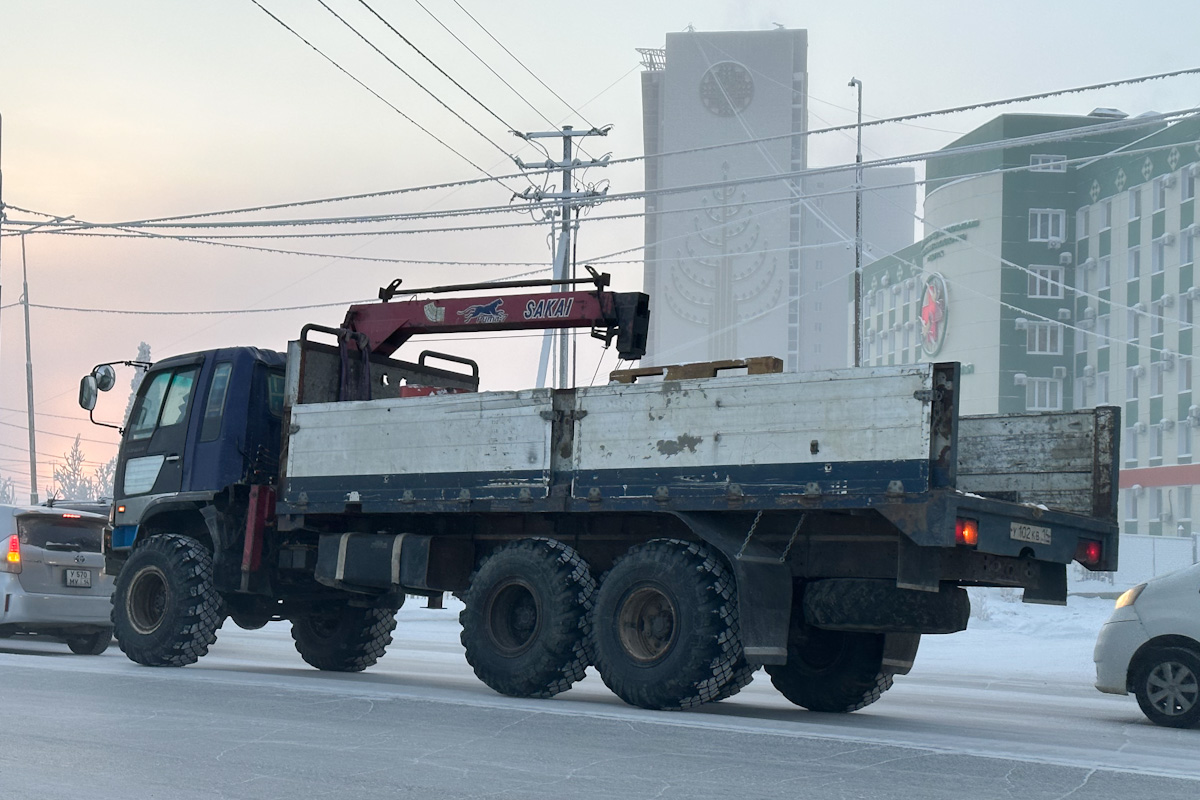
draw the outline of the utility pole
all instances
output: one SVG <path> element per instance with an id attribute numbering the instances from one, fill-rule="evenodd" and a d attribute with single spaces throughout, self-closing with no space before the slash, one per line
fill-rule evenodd
<path id="1" fill-rule="evenodd" d="M 27 386 L 27 406 L 31 489 L 30 494 L 30 502 L 33 506 L 38 504 L 37 469 L 34 412 L 33 372 L 31 356 L 29 302 L 25 250 L 25 237 L 23 233 L 20 238 L 21 243 L 23 282 L 23 291 L 22 300 L 24 310 Z"/>
<path id="2" fill-rule="evenodd" d="M 856 200 L 854 295 L 854 367 L 862 366 L 862 202 L 863 177 L 862 172 L 862 82 L 853 76 L 848 85 L 857 88 L 857 144 L 855 178 Z"/>
<path id="3" fill-rule="evenodd" d="M 575 137 L 606 136 L 611 126 L 600 129 L 595 128 L 585 131 L 575 131 L 572 126 L 565 126 L 560 131 L 521 133 L 513 131 L 515 135 L 528 141 L 543 138 L 561 138 L 563 142 L 563 154 L 561 163 L 547 159 L 544 163 L 529 164 L 514 156 L 514 161 L 521 170 L 561 170 L 562 186 L 560 192 L 548 192 L 530 187 L 516 196 L 536 202 L 547 200 L 562 200 L 557 212 L 561 222 L 556 226 L 558 238 L 552 278 L 563 283 L 555 285 L 557 290 L 566 290 L 571 276 L 571 234 L 578 224 L 573 214 L 579 207 L 597 202 L 607 191 L 588 190 L 581 192 L 571 191 L 574 170 L 607 166 L 609 157 L 581 162 L 573 156 L 573 141 Z M 545 387 L 552 338 L 556 333 L 559 337 L 558 360 L 558 388 L 565 388 L 570 385 L 569 368 L 569 332 L 548 330 L 544 334 L 537 378 L 537 387 Z"/>

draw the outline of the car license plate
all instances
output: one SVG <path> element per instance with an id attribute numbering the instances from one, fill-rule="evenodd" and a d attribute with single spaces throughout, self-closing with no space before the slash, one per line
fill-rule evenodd
<path id="1" fill-rule="evenodd" d="M 65 569 L 65 584 L 69 587 L 89 588 L 92 586 L 91 571 L 86 569 Z"/>
<path id="2" fill-rule="evenodd" d="M 1051 529 L 1049 528 L 1020 523 L 1011 522 L 1010 539 L 1044 545 L 1049 545 L 1051 542 Z"/>

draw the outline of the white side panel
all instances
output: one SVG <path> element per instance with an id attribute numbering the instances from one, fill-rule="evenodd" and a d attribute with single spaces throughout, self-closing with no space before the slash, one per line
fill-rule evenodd
<path id="1" fill-rule="evenodd" d="M 574 458 L 577 471 L 656 467 L 695 467 L 711 465 L 755 465 L 927 459 L 929 454 L 930 404 L 915 398 L 916 393 L 931 388 L 932 365 L 711 378 L 657 383 L 580 388 L 577 406 L 587 414 L 576 425 Z"/>
<path id="2" fill-rule="evenodd" d="M 545 389 L 514 392 L 471 393 L 353 402 L 306 404 L 292 407 L 293 432 L 289 438 L 288 475 L 294 478 L 353 475 L 403 475 L 447 473 L 548 471 L 550 466 L 550 424 L 541 414 L 551 410 L 551 391 Z"/>

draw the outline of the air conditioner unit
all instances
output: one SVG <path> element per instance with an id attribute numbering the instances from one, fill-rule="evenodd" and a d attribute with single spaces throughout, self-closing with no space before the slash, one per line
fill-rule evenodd
<path id="1" fill-rule="evenodd" d="M 1137 378 L 1144 378 L 1146 371 L 1145 365 L 1139 364 L 1133 367 L 1134 373 Z"/>
<path id="2" fill-rule="evenodd" d="M 1186 167 L 1191 177 L 1200 177 L 1200 162 L 1196 162 Z"/>
<path id="3" fill-rule="evenodd" d="M 1093 377 L 1095 373 L 1095 367 L 1092 365 L 1085 365 L 1082 372 L 1083 376 L 1088 377 Z"/>
<path id="4" fill-rule="evenodd" d="M 1059 308 L 1057 314 L 1058 319 L 1061 321 L 1069 321 L 1072 317 L 1072 313 L 1070 309 L 1066 308 Z"/>
<path id="5" fill-rule="evenodd" d="M 1067 375 L 1067 370 L 1065 366 L 1054 366 L 1052 372 L 1052 376 L 1057 379 L 1065 379 Z"/>
<path id="6" fill-rule="evenodd" d="M 1143 494 L 1144 490 L 1143 486 L 1139 484 L 1135 484 L 1130 487 L 1130 491 L 1134 494 L 1139 496 Z"/>
<path id="7" fill-rule="evenodd" d="M 1059 250 L 1062 246 L 1064 244 L 1064 240 L 1059 238 L 1052 238 L 1047 241 L 1048 249 L 1053 250 Z"/>
<path id="8" fill-rule="evenodd" d="M 1088 306 L 1090 307 L 1085 308 L 1082 314 L 1083 319 L 1090 320 L 1095 318 L 1097 313 L 1095 307 Z"/>
<path id="9" fill-rule="evenodd" d="M 1080 267 L 1086 269 L 1091 269 L 1095 268 L 1097 263 L 1094 258 L 1089 257 L 1080 263 Z"/>
<path id="10" fill-rule="evenodd" d="M 1167 523 L 1172 521 L 1172 516 L 1170 512 L 1162 512 L 1159 516 L 1159 521 L 1163 523 Z"/>
<path id="11" fill-rule="evenodd" d="M 1159 301 L 1164 308 L 1170 308 L 1174 306 L 1175 300 L 1175 295 L 1168 293 L 1162 296 Z"/>
<path id="12" fill-rule="evenodd" d="M 1027 384 L 1027 375 L 1024 373 L 1015 373 L 1013 377 L 1014 379 L 1014 384 L 1018 386 L 1023 386 Z"/>
<path id="13" fill-rule="evenodd" d="M 1163 431 L 1169 431 L 1173 429 L 1175 424 L 1173 420 L 1167 419 L 1165 418 L 1160 420 L 1159 424 Z"/>
<path id="14" fill-rule="evenodd" d="M 1059 261 L 1060 265 L 1070 265 L 1073 261 L 1073 255 L 1070 251 L 1066 251 L 1059 254 Z"/>
<path id="15" fill-rule="evenodd" d="M 1170 188 L 1174 186 L 1176 182 L 1176 179 L 1174 173 L 1169 173 L 1161 177 L 1162 185 L 1167 188 Z"/>
<path id="16" fill-rule="evenodd" d="M 885 274 L 880 280 L 880 286 L 886 287 L 890 284 L 890 280 L 889 276 Z"/>
<path id="17" fill-rule="evenodd" d="M 1200 405 L 1193 404 L 1189 406 L 1188 413 L 1188 417 L 1192 419 L 1200 419 Z"/>
<path id="18" fill-rule="evenodd" d="M 1188 300 L 1195 300 L 1200 294 L 1200 290 L 1196 287 L 1190 287 L 1185 293 Z"/>
<path id="19" fill-rule="evenodd" d="M 1019 331 L 1028 330 L 1029 321 L 1025 318 L 1019 316 L 1014 322 L 1015 329 Z"/>
<path id="20" fill-rule="evenodd" d="M 1147 433 L 1148 429 L 1148 425 L 1143 421 L 1138 421 L 1133 425 L 1134 431 L 1138 434 L 1143 434 Z"/>
<path id="21" fill-rule="evenodd" d="M 1166 233 L 1158 239 L 1166 246 L 1172 246 L 1175 241 L 1175 237 L 1173 233 Z"/>

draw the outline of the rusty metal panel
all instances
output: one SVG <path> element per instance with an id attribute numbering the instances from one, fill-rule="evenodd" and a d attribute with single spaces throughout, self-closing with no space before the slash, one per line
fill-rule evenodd
<path id="1" fill-rule="evenodd" d="M 926 460 L 930 451 L 930 394 L 933 366 L 922 364 L 906 366 L 677 380 L 651 384 L 615 384 L 578 390 L 577 407 L 582 416 L 576 426 L 574 456 L 576 471 L 640 470 L 647 467 L 670 468 L 739 467 L 782 464 L 811 465 Z"/>
<path id="2" fill-rule="evenodd" d="M 962 417 L 959 423 L 957 488 L 966 492 L 1019 502 L 1044 505 L 1048 508 L 1104 518 L 1115 515 L 1115 425 L 1118 418 L 1113 409 L 1102 408 L 1068 412 Z"/>

